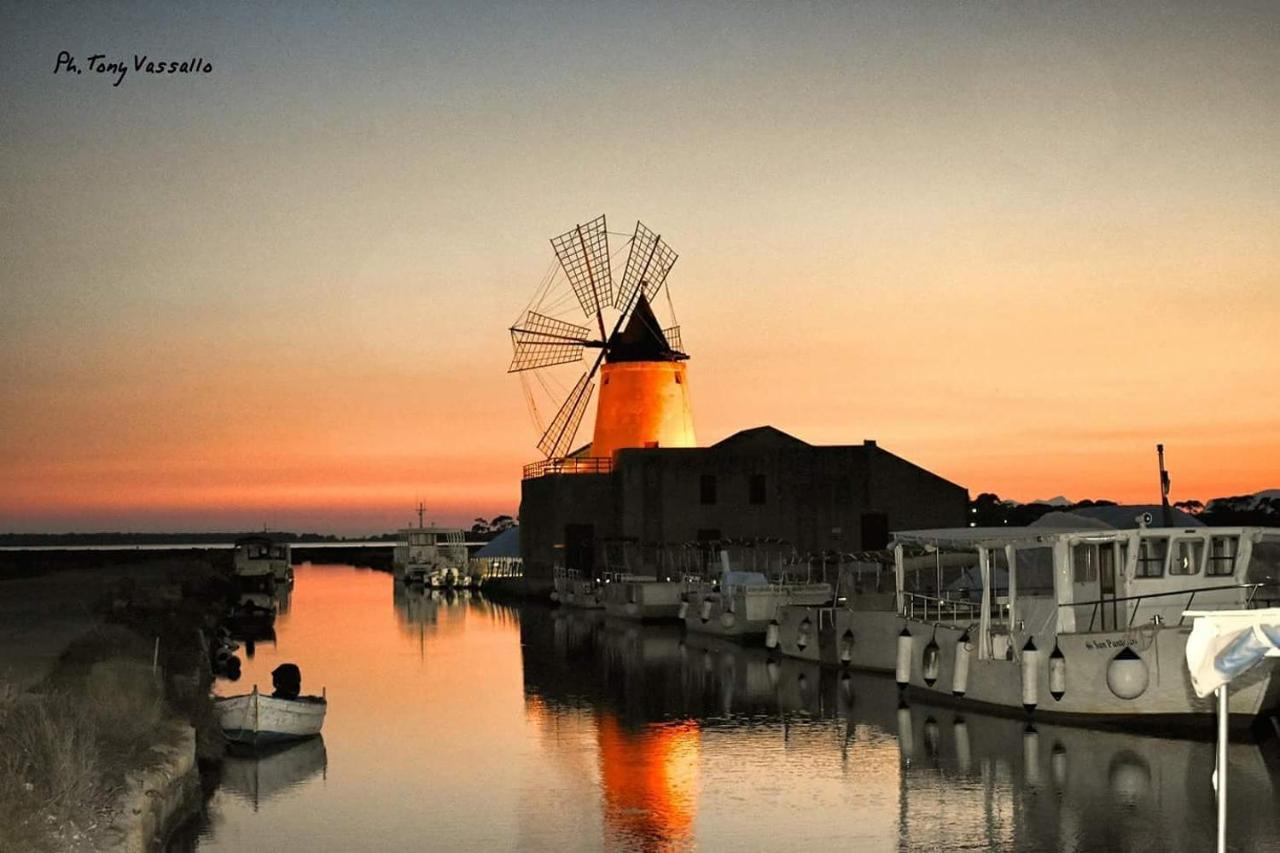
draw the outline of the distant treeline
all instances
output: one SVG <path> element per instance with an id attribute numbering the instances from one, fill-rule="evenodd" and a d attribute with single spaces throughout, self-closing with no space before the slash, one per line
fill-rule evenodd
<path id="1" fill-rule="evenodd" d="M 1207 526 L 1280 526 L 1280 498 L 1252 495 L 1215 498 L 1206 503 L 1195 500 L 1177 501 L 1171 506 L 1197 518 Z M 1058 511 L 1069 512 L 1074 509 L 1098 506 L 1115 506 L 1116 502 L 1104 499 L 1080 501 L 1063 506 L 1041 503 L 1018 504 L 1004 501 L 995 493 L 982 493 L 970 501 L 971 520 L 978 526 L 1024 526 L 1030 524 L 1049 512 Z"/>
<path id="2" fill-rule="evenodd" d="M 397 534 L 392 533 L 355 537 L 342 537 L 311 532 L 261 531 L 229 532 L 127 533 L 106 531 L 85 533 L 0 533 L 0 547 L 29 547 L 67 545 L 85 546 L 92 545 L 161 545 L 230 543 L 243 536 L 266 535 L 281 542 L 327 542 L 394 541 Z"/>

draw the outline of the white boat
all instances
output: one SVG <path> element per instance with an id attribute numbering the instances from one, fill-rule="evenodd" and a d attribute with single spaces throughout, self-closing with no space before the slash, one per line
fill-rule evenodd
<path id="1" fill-rule="evenodd" d="M 566 569 L 558 566 L 553 569 L 553 588 L 551 599 L 564 606 L 586 609 L 604 609 L 604 585 L 602 581 L 585 575 L 574 569 Z"/>
<path id="2" fill-rule="evenodd" d="M 716 580 L 690 584 L 678 612 L 689 631 L 739 638 L 765 637 L 780 608 L 789 605 L 816 606 L 826 604 L 832 600 L 832 587 L 829 583 L 786 579 L 770 580 L 764 573 L 724 570 Z"/>
<path id="3" fill-rule="evenodd" d="M 607 578 L 602 593 L 604 607 L 608 615 L 628 619 L 646 621 L 677 619 L 686 589 L 685 580 L 626 574 L 615 574 Z"/>
<path id="4" fill-rule="evenodd" d="M 469 560 L 463 530 L 432 525 L 424 527 L 420 509 L 419 526 L 407 528 L 398 531 L 403 543 L 396 545 L 393 551 L 393 574 L 408 583 L 418 583 L 437 588 L 467 585 Z"/>
<path id="5" fill-rule="evenodd" d="M 1280 593 L 1280 529 L 1241 527 L 1066 529 L 1033 526 L 1022 528 L 965 528 L 898 532 L 894 537 L 894 607 L 888 610 L 833 608 L 830 635 L 840 645 L 839 659 L 853 667 L 894 673 L 897 682 L 911 691 L 1045 716 L 1181 723 L 1214 710 L 1213 698 L 1197 698 L 1184 663 L 1191 623 L 1182 613 L 1272 607 Z M 1238 724 L 1280 709 L 1280 683 L 1272 666 L 1260 667 L 1233 686 L 1229 712 Z M 931 570 L 911 561 L 922 556 L 935 562 Z M 976 578 L 976 588 L 956 581 Z"/>
<path id="6" fill-rule="evenodd" d="M 253 535 L 240 538 L 235 542 L 233 562 L 235 575 L 247 579 L 259 579 L 270 578 L 276 583 L 286 583 L 292 580 L 293 576 L 290 557 L 290 544 L 282 542 L 278 542 L 265 535 Z"/>
<path id="7" fill-rule="evenodd" d="M 215 707 L 221 728 L 230 742 L 255 746 L 262 746 L 289 740 L 309 737 L 320 733 L 327 709 L 326 696 L 300 696 L 295 699 L 285 699 L 260 693 L 255 684 L 252 693 L 215 699 Z"/>

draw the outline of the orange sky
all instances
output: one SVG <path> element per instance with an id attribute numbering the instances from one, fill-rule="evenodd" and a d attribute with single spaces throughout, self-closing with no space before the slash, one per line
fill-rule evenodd
<path id="1" fill-rule="evenodd" d="M 0 36 L 5 256 L 0 271 L 0 530 L 211 529 L 269 525 L 360 534 L 403 525 L 420 497 L 446 522 L 516 511 L 520 466 L 538 457 L 519 384 L 506 374 L 509 326 L 553 259 L 547 238 L 604 211 L 619 232 L 641 217 L 682 255 L 669 280 L 686 347 L 698 435 L 704 443 L 767 422 L 817 444 L 877 439 L 881 445 L 970 489 L 1025 500 L 1058 495 L 1156 501 L 1154 443 L 1166 443 L 1175 500 L 1280 487 L 1280 411 L 1272 385 L 1280 374 L 1280 54 L 1275 6 L 1081 8 L 1057 3 L 945 8 L 894 4 L 750 9 L 707 3 L 676 8 L 440 5 L 363 17 L 305 5 L 195 13 L 148 3 L 105 10 L 18 8 Z M 103 79 L 50 73 L 62 50 L 130 57 L 135 50 L 212 57 L 216 71 L 201 77 Z"/>

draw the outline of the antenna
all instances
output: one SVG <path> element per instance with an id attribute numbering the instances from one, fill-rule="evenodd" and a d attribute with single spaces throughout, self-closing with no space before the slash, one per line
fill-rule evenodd
<path id="1" fill-rule="evenodd" d="M 588 324 L 593 321 L 600 335 L 596 337 L 591 327 L 553 316 L 556 307 L 569 303 L 566 294 L 553 298 L 551 287 L 540 287 L 540 298 L 510 330 L 514 354 L 507 373 L 532 373 L 545 390 L 546 378 L 538 374 L 545 369 L 584 360 L 587 348 L 599 351 L 564 397 L 554 417 L 538 439 L 537 447 L 549 459 L 563 458 L 570 450 L 595 388 L 594 377 L 606 360 L 685 360 L 679 325 L 661 328 L 649 304 L 661 290 L 678 256 L 661 237 L 637 220 L 621 282 L 615 293 L 611 270 L 606 218 L 603 214 L 587 223 L 578 225 L 550 241 L 576 302 Z M 611 332 L 607 332 L 603 311 L 607 308 L 619 312 Z"/>
<path id="2" fill-rule="evenodd" d="M 419 526 L 420 529 L 424 527 L 424 520 L 425 506 L 421 499 L 416 510 L 418 516 Z"/>

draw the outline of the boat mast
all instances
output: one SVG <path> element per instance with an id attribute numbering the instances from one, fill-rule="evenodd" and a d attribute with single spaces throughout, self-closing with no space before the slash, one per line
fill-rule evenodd
<path id="1" fill-rule="evenodd" d="M 1169 476 L 1164 463 L 1164 449 L 1162 443 L 1158 443 L 1156 447 L 1158 455 L 1163 526 L 1167 528 L 1172 526 L 1172 515 L 1168 497 L 1171 485 Z"/>

